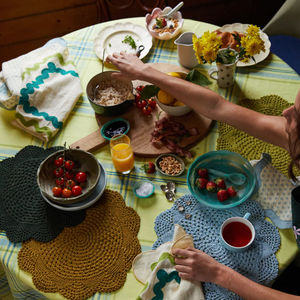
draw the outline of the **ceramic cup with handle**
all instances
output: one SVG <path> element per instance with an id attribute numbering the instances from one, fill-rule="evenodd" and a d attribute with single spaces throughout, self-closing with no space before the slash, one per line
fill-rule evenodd
<path id="1" fill-rule="evenodd" d="M 247 219 L 250 217 L 250 213 L 246 213 L 244 217 L 233 217 L 228 219 L 222 224 L 220 232 L 220 236 L 221 242 L 224 247 L 232 252 L 241 252 L 246 250 L 250 247 L 254 240 L 255 236 L 255 230 L 253 224 Z"/>

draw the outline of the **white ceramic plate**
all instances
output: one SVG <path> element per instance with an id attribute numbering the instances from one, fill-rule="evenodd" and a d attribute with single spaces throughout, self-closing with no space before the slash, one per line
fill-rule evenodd
<path id="1" fill-rule="evenodd" d="M 260 52 L 259 54 L 255 55 L 254 54 L 255 61 L 251 59 L 246 63 L 239 61 L 237 64 L 238 67 L 246 67 L 254 65 L 262 61 L 269 55 L 271 44 L 268 37 L 265 33 L 260 30 L 260 36 L 263 41 L 264 41 L 265 45 L 265 52 Z M 235 24 L 228 24 L 218 29 L 222 32 L 231 32 L 236 31 L 242 33 L 246 33 L 246 29 L 248 28 L 249 24 L 233 23 Z"/>
<path id="2" fill-rule="evenodd" d="M 68 211 L 76 211 L 85 209 L 97 202 L 100 198 L 104 192 L 107 182 L 107 175 L 105 170 L 102 164 L 99 162 L 101 169 L 101 174 L 99 182 L 96 188 L 89 197 L 88 197 L 81 202 L 70 204 L 66 204 L 66 205 L 53 202 L 49 199 L 46 196 L 41 190 L 41 193 L 42 197 L 44 198 L 47 203 L 56 208 L 61 210 Z"/>
<path id="3" fill-rule="evenodd" d="M 103 58 L 103 52 L 105 47 L 105 52 L 104 61 L 108 55 L 112 55 L 114 52 L 118 52 L 125 51 L 128 53 L 135 53 L 140 45 L 142 45 L 146 48 L 140 53 L 140 60 L 147 55 L 152 46 L 152 37 L 149 33 L 146 28 L 139 25 L 127 22 L 128 23 L 117 23 L 113 25 L 104 28 L 99 32 L 94 40 L 94 50 L 97 56 L 102 60 Z M 127 35 L 131 36 L 135 42 L 137 49 L 133 49 L 128 43 L 122 43 L 126 36 Z"/>

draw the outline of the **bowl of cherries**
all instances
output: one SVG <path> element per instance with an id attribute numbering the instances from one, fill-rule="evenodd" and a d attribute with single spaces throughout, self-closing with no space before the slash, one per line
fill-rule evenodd
<path id="1" fill-rule="evenodd" d="M 40 192 L 50 200 L 60 204 L 67 204 L 76 203 L 82 201 L 91 194 L 96 187 L 100 179 L 101 173 L 100 164 L 94 155 L 86 151 L 78 149 L 65 149 L 56 152 L 47 157 L 41 164 L 37 172 L 37 182 L 40 189 Z"/>

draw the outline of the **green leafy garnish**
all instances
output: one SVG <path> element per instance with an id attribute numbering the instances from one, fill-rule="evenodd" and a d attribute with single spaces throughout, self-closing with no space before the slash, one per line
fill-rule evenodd
<path id="1" fill-rule="evenodd" d="M 211 84 L 213 83 L 209 81 L 206 76 L 202 74 L 198 71 L 194 69 L 188 73 L 185 80 L 196 84 L 204 87 Z M 140 94 L 140 98 L 141 100 L 145 100 L 150 98 L 156 96 L 160 89 L 160 88 L 154 85 L 146 85 L 142 90 Z"/>
<path id="2" fill-rule="evenodd" d="M 163 20 L 161 19 L 156 18 L 156 25 L 160 28 L 164 27 L 163 26 Z"/>
<path id="3" fill-rule="evenodd" d="M 186 77 L 186 80 L 193 83 L 204 87 L 211 84 L 213 83 L 209 81 L 206 76 L 202 74 L 198 71 L 194 69 L 195 70 L 190 71 Z"/>
<path id="4" fill-rule="evenodd" d="M 127 43 L 134 49 L 138 48 L 137 47 L 133 38 L 131 37 L 133 36 L 127 35 L 126 34 L 124 41 L 123 39 L 122 43 Z"/>
<path id="5" fill-rule="evenodd" d="M 111 43 L 109 43 L 109 47 L 111 47 Z"/>

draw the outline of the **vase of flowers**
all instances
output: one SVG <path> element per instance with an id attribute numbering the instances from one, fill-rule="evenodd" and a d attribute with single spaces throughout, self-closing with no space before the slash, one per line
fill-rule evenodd
<path id="1" fill-rule="evenodd" d="M 210 32 L 208 31 L 198 38 L 194 33 L 193 38 L 193 49 L 200 65 L 206 63 L 211 64 L 216 61 L 217 67 L 209 71 L 210 77 L 216 79 L 220 87 L 228 87 L 234 84 L 234 78 L 235 68 L 238 61 L 248 62 L 252 58 L 255 62 L 254 55 L 265 51 L 264 41 L 260 37 L 259 28 L 253 25 L 249 25 L 245 33 L 231 33 L 232 37 L 233 43 L 224 48 L 224 44 L 222 40 L 222 34 L 220 31 Z M 218 77 L 211 76 L 214 72 L 218 72 Z M 232 79 L 225 82 L 226 77 Z M 226 71 L 223 75 L 221 70 Z"/>

